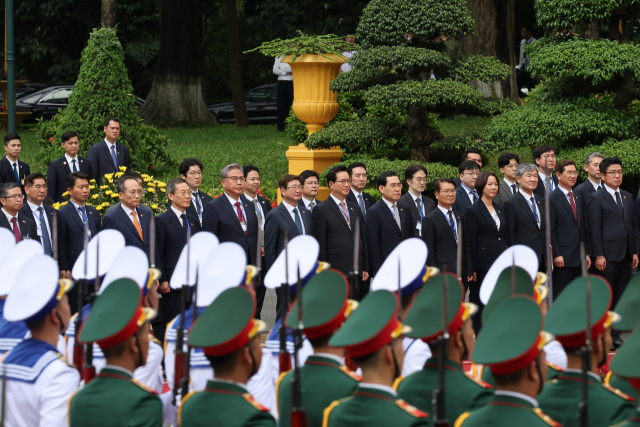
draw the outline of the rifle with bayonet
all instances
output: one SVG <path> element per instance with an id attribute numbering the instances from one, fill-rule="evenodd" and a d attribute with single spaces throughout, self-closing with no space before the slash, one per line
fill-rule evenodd
<path id="1" fill-rule="evenodd" d="M 289 298 L 289 286 L 288 263 L 288 229 L 285 228 L 284 244 L 285 260 L 285 282 L 281 286 L 281 306 L 280 317 L 281 323 L 279 327 L 279 342 L 280 346 L 279 353 L 279 372 L 282 373 L 291 370 L 291 359 L 286 347 L 287 339 L 287 332 L 285 324 L 285 318 L 288 310 Z"/>
<path id="2" fill-rule="evenodd" d="M 349 275 L 350 291 L 350 299 L 355 300 L 359 300 L 360 276 L 359 266 L 360 244 L 360 221 L 356 221 L 355 228 L 354 252 L 353 257 L 354 262 L 353 264 L 353 268 Z"/>
<path id="3" fill-rule="evenodd" d="M 88 249 L 89 235 L 88 226 L 86 223 L 85 226 L 83 240 L 84 266 L 84 275 L 83 279 L 79 280 L 76 286 L 77 296 L 77 313 L 75 321 L 75 337 L 73 353 L 73 359 L 74 365 L 80 374 L 83 375 L 84 357 L 84 344 L 79 341 L 79 334 L 83 320 L 84 289 L 87 287 L 88 273 Z"/>
<path id="4" fill-rule="evenodd" d="M 181 380 L 181 396 L 186 396 L 189 392 L 190 366 L 190 358 L 192 347 L 188 345 L 186 355 L 185 353 L 184 370 L 185 374 L 183 376 Z M 194 326 L 197 319 L 197 308 L 198 286 L 198 269 L 196 264 L 196 274 L 194 288 L 194 298 L 192 304 L 192 321 L 191 325 Z"/>
<path id="5" fill-rule="evenodd" d="M 262 251 L 262 245 L 261 241 L 262 241 L 263 232 L 259 226 L 258 229 L 257 247 L 256 258 L 256 264 L 255 262 L 256 271 L 255 275 L 252 279 L 251 283 L 254 293 L 261 284 L 261 273 Z"/>
<path id="6" fill-rule="evenodd" d="M 449 340 L 448 315 L 448 277 L 446 263 L 443 267 L 443 295 L 442 318 L 442 323 L 443 331 L 438 340 L 438 387 L 433 393 L 433 398 L 432 405 L 434 409 L 434 427 L 449 427 L 449 422 L 446 417 L 445 390 L 445 364 L 448 357 Z M 460 275 L 460 264 L 461 252 L 460 248 L 462 245 L 461 235 L 459 232 L 458 237 L 458 275 Z"/>
<path id="7" fill-rule="evenodd" d="M 93 359 L 93 343 L 87 343 L 85 351 L 85 362 L 83 370 L 84 374 L 85 387 L 96 375 L 96 370 L 92 363 Z M 92 307 L 100 287 L 100 272 L 99 268 L 100 252 L 100 248 L 99 233 L 96 237 L 96 272 L 94 280 L 94 287 L 93 292 L 89 292 L 89 300 L 90 310 Z"/>
<path id="8" fill-rule="evenodd" d="M 296 287 L 298 302 L 298 320 L 297 327 L 293 330 L 294 340 L 294 371 L 293 378 L 291 382 L 291 394 L 292 398 L 291 415 L 290 423 L 291 427 L 307 427 L 306 413 L 302 405 L 300 368 L 298 359 L 300 350 L 303 343 L 303 328 L 304 330 L 303 316 L 302 281 L 300 275 L 300 269 L 298 264 L 297 273 L 297 283 Z"/>
<path id="9" fill-rule="evenodd" d="M 191 231 L 188 227 L 187 234 L 186 281 L 183 285 L 181 291 L 180 318 L 179 326 L 177 332 L 175 352 L 174 378 L 173 399 L 174 406 L 177 403 L 176 400 L 179 393 L 183 378 L 189 373 L 185 371 L 186 364 L 185 353 L 183 347 L 185 342 L 184 337 L 186 308 L 190 294 L 190 247 Z"/>
<path id="10" fill-rule="evenodd" d="M 579 427 L 589 427 L 588 408 L 588 373 L 591 368 L 592 341 L 591 320 L 591 280 L 587 273 L 586 262 L 586 255 L 584 242 L 581 242 L 581 264 L 583 277 L 586 277 L 586 341 L 580 352 L 582 361 L 582 386 L 581 401 L 579 405 Z"/>
<path id="11" fill-rule="evenodd" d="M 552 176 L 546 177 L 545 194 L 545 237 L 547 250 L 545 254 L 546 256 L 547 272 L 548 300 L 549 308 L 553 302 L 553 254 L 551 240 L 551 230 L 549 186 L 551 185 Z M 546 164 L 545 165 L 548 172 L 548 156 L 545 160 Z"/>

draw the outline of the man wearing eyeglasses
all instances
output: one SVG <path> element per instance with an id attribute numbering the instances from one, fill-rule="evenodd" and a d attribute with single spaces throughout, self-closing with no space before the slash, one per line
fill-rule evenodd
<path id="1" fill-rule="evenodd" d="M 480 167 L 476 161 L 468 160 L 460 164 L 459 169 L 461 184 L 457 189 L 456 200 L 452 207 L 452 209 L 464 215 L 466 209 L 476 203 L 480 198 L 475 189 L 475 184 L 480 173 Z"/>
<path id="2" fill-rule="evenodd" d="M 305 170 L 300 174 L 300 178 L 302 186 L 302 197 L 298 203 L 300 208 L 305 208 L 312 212 L 314 207 L 321 203 L 315 198 L 319 192 L 319 174 L 312 170 Z"/>
<path id="3" fill-rule="evenodd" d="M 44 252 L 47 255 L 52 256 L 53 253 L 52 248 L 52 232 L 54 208 L 43 203 L 47 195 L 47 187 L 45 179 L 43 175 L 39 173 L 34 173 L 25 177 L 24 182 L 27 199 L 27 203 L 24 203 L 20 211 L 26 217 L 34 221 L 37 227 L 37 236 L 43 246 Z"/>
<path id="4" fill-rule="evenodd" d="M 622 160 L 618 157 L 610 157 L 602 160 L 599 166 L 604 184 L 604 189 L 593 193 L 588 202 L 587 211 L 589 242 L 597 273 L 606 279 L 612 287 L 613 297 L 611 307 L 615 308 L 630 279 L 632 268 L 638 267 L 638 255 L 640 251 L 640 235 L 632 195 L 620 188 L 623 178 Z M 612 330 L 613 342 L 612 349 L 616 349 L 623 343 L 619 332 Z"/>
<path id="5" fill-rule="evenodd" d="M 258 222 L 253 205 L 243 195 L 245 187 L 245 178 L 241 164 L 235 163 L 224 167 L 221 172 L 221 181 L 224 192 L 204 207 L 202 230 L 211 232 L 216 235 L 220 242 L 235 242 L 244 248 L 249 264 L 255 265 L 258 254 Z"/>
<path id="6" fill-rule="evenodd" d="M 537 146 L 533 153 L 534 160 L 538 168 L 539 180 L 536 188 L 534 192 L 536 196 L 545 197 L 545 187 L 549 186 L 548 190 L 551 192 L 557 188 L 558 184 L 558 178 L 553 175 L 557 160 L 557 152 L 556 148 L 548 145 Z"/>
<path id="7" fill-rule="evenodd" d="M 0 227 L 4 227 L 13 233 L 17 242 L 27 239 L 33 239 L 37 238 L 37 228 L 35 222 L 30 219 L 25 217 L 20 211 L 23 205 L 23 197 L 20 184 L 13 182 L 8 182 L 0 186 L 0 203 L 2 206 L 2 215 L 0 215 Z"/>
<path id="8" fill-rule="evenodd" d="M 423 221 L 427 214 L 435 209 L 435 203 L 430 198 L 426 197 L 422 194 L 425 189 L 427 181 L 427 171 L 425 167 L 419 164 L 409 166 L 405 172 L 405 180 L 408 186 L 409 191 L 400 197 L 400 202 L 408 206 L 412 214 L 412 226 L 415 237 L 421 237 Z"/>
<path id="9" fill-rule="evenodd" d="M 498 193 L 494 199 L 494 202 L 503 206 L 506 200 L 517 193 L 519 189 L 516 178 L 516 170 L 519 164 L 520 160 L 518 155 L 513 153 L 502 153 L 498 159 L 498 167 L 503 176 L 500 185 Z"/>
<path id="10" fill-rule="evenodd" d="M 179 171 L 182 179 L 186 181 L 190 189 L 191 205 L 187 208 L 186 213 L 198 219 L 201 226 L 202 224 L 202 217 L 205 205 L 213 199 L 206 193 L 198 189 L 202 185 L 203 171 L 203 164 L 198 158 L 187 158 L 180 164 Z"/>

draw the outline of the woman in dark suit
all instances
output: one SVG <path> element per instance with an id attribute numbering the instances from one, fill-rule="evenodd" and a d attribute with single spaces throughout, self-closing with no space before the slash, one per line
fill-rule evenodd
<path id="1" fill-rule="evenodd" d="M 481 317 L 483 305 L 480 300 L 479 293 L 481 285 L 489 269 L 496 259 L 507 247 L 506 240 L 507 234 L 506 219 L 501 205 L 492 202 L 499 191 L 499 180 L 494 172 L 482 172 L 476 182 L 475 188 L 481 197 L 478 201 L 467 209 L 465 215 L 467 224 L 468 236 L 472 253 L 472 269 L 476 278 L 475 282 L 470 282 L 470 289 L 469 302 L 479 305 L 479 311 L 474 315 L 473 322 L 474 330 L 478 333 L 481 327 Z"/>

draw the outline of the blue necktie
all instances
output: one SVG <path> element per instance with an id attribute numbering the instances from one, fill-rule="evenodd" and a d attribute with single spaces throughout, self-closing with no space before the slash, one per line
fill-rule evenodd
<path id="1" fill-rule="evenodd" d="M 43 207 L 38 207 L 37 210 L 39 214 L 39 219 L 41 227 L 42 238 L 44 250 L 45 255 L 52 255 L 52 248 L 48 230 L 44 216 Z"/>
<path id="2" fill-rule="evenodd" d="M 293 211 L 295 220 L 295 224 L 298 230 L 300 236 L 304 234 L 303 232 L 301 220 L 300 216 L 299 216 L 297 208 L 294 208 Z"/>
<path id="3" fill-rule="evenodd" d="M 366 215 L 366 210 L 365 205 L 362 194 L 360 194 L 359 196 L 358 194 L 359 206 L 360 207 L 362 214 L 364 220 Z"/>
<path id="4" fill-rule="evenodd" d="M 86 214 L 86 208 L 83 206 L 79 207 L 78 206 L 78 211 L 79 211 L 82 217 L 82 221 L 86 228 L 88 228 L 88 218 Z"/>
<path id="5" fill-rule="evenodd" d="M 77 172 L 76 164 L 76 160 L 74 158 L 72 161 L 72 172 Z"/>
<path id="6" fill-rule="evenodd" d="M 116 171 L 118 170 L 117 159 L 115 148 L 115 144 L 111 145 L 111 154 L 114 165 L 116 169 Z"/>
<path id="7" fill-rule="evenodd" d="M 13 163 L 13 167 L 15 179 L 16 179 L 16 183 L 20 184 L 19 174 L 17 168 L 17 163 Z"/>

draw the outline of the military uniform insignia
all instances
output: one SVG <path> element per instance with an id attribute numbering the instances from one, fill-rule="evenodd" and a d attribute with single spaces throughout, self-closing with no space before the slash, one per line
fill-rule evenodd
<path id="1" fill-rule="evenodd" d="M 415 417 L 420 418 L 427 418 L 428 414 L 420 410 L 401 399 L 398 399 L 395 401 L 398 406 L 407 412 Z"/>
<path id="2" fill-rule="evenodd" d="M 397 391 L 400 385 L 400 383 L 406 378 L 403 376 L 399 376 L 401 377 L 396 378 L 393 384 L 393 389 Z"/>
<path id="3" fill-rule="evenodd" d="M 534 407 L 533 412 L 549 425 L 550 425 L 554 427 L 562 427 L 562 425 L 554 420 L 543 412 L 540 408 L 535 408 Z"/>
<path id="4" fill-rule="evenodd" d="M 242 396 L 244 397 L 246 401 L 259 410 L 264 412 L 268 412 L 270 410 L 269 409 L 258 402 L 248 393 L 243 393 Z"/>
<path id="5" fill-rule="evenodd" d="M 353 379 L 357 381 L 361 381 L 362 378 L 358 375 L 356 374 L 345 366 L 340 366 L 340 371 L 341 371 L 349 376 Z"/>
<path id="6" fill-rule="evenodd" d="M 131 382 L 135 384 L 144 390 L 150 393 L 155 394 L 157 395 L 158 393 L 156 391 L 149 388 L 143 384 L 135 380 L 136 379 L 131 379 Z"/>
<path id="7" fill-rule="evenodd" d="M 562 368 L 548 361 L 546 361 L 547 366 L 554 369 L 559 372 L 563 372 L 566 371 Z"/>
<path id="8" fill-rule="evenodd" d="M 608 383 L 605 383 L 601 385 L 609 391 L 624 399 L 625 400 L 629 401 L 633 401 L 637 400 L 635 398 L 624 393 L 620 390 L 616 388 L 615 388 Z"/>
<path id="9" fill-rule="evenodd" d="M 462 413 L 455 422 L 454 427 L 461 427 L 466 419 L 472 414 L 469 412 L 464 412 L 466 413 Z"/>
<path id="10" fill-rule="evenodd" d="M 477 384 L 483 388 L 488 389 L 493 389 L 494 387 L 490 384 L 474 377 L 470 375 L 466 372 L 464 372 L 464 377 L 472 381 Z"/>
<path id="11" fill-rule="evenodd" d="M 156 339 L 154 335 L 150 334 L 148 335 L 150 340 L 151 341 L 152 341 L 160 345 L 162 345 L 162 344 L 157 338 Z"/>

